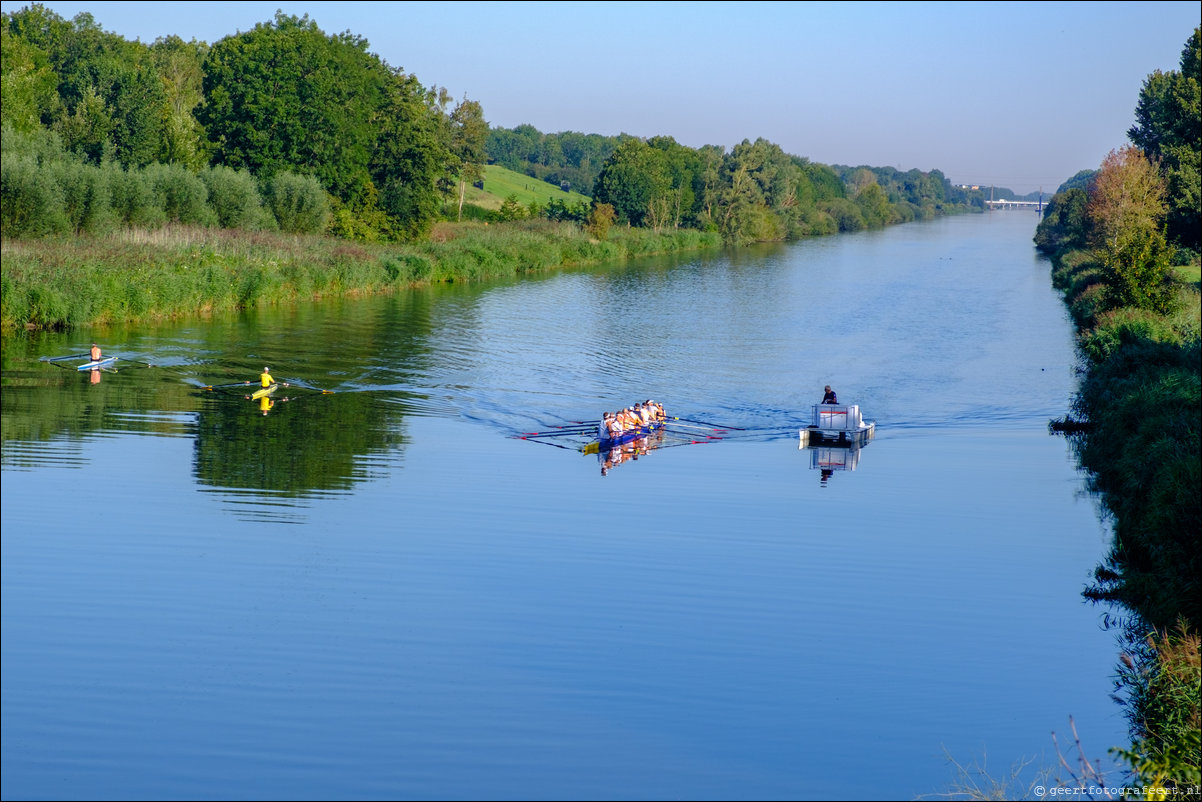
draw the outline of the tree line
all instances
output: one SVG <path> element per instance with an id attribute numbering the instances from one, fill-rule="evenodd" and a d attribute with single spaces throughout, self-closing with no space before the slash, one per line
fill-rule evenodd
<path id="1" fill-rule="evenodd" d="M 574 220 L 604 229 L 606 222 L 650 228 L 690 228 L 720 232 L 728 241 L 777 240 L 877 227 L 983 204 L 981 198 L 952 185 L 938 172 L 821 165 L 793 155 L 763 139 L 722 147 L 687 148 L 668 137 L 639 138 L 575 133 L 543 134 L 529 125 L 491 130 L 479 103 L 465 98 L 454 104 L 443 89 L 427 86 L 369 51 L 367 40 L 349 32 L 329 36 L 310 18 L 283 14 L 211 45 L 170 35 L 146 45 L 104 30 L 89 13 L 66 20 L 38 3 L 3 15 L 0 38 L 3 54 L 0 113 L 4 134 L 3 231 L 5 237 L 102 230 L 109 225 L 150 225 L 159 221 L 316 231 L 359 240 L 419 240 L 438 219 L 463 217 L 465 188 L 480 177 L 483 164 L 499 164 L 594 196 L 593 207 L 522 210 L 521 215 Z M 74 200 L 82 186 L 88 202 Z"/>
<path id="2" fill-rule="evenodd" d="M 173 36 L 146 45 L 103 30 L 88 13 L 68 21 L 39 4 L 3 15 L 0 34 L 3 57 L 0 109 L 5 145 L 3 195 L 5 236 L 38 234 L 24 225 L 39 213 L 22 201 L 61 205 L 77 183 L 104 186 L 109 196 L 129 194 L 103 179 L 113 179 L 161 196 L 164 181 L 145 174 L 160 169 L 191 173 L 210 186 L 229 174 L 265 199 L 302 187 L 325 196 L 314 209 L 317 228 L 356 239 L 420 238 L 438 217 L 443 203 L 481 164 L 487 127 L 479 104 L 466 98 L 454 105 L 444 90 L 427 87 L 368 51 L 367 41 L 350 33 L 327 35 L 310 19 L 277 13 L 274 19 L 210 45 Z M 188 223 L 221 216 L 220 207 L 177 219 Z M 274 215 L 261 215 L 247 225 L 280 226 Z M 130 220 L 120 208 L 94 219 Z M 173 218 L 171 210 L 160 205 L 146 214 Z M 68 212 L 50 217 L 71 219 Z"/>
<path id="3" fill-rule="evenodd" d="M 1052 197 L 1034 238 L 1038 248 L 1052 256 L 1054 282 L 1063 292 L 1079 332 L 1078 343 L 1088 365 L 1073 407 L 1077 420 L 1065 422 L 1080 461 L 1113 526 L 1113 544 L 1085 592 L 1088 599 L 1122 605 L 1126 651 L 1117 670 L 1116 697 L 1126 704 L 1133 739 L 1130 749 L 1118 749 L 1139 784 L 1196 799 L 1201 775 L 1202 715 L 1201 707 L 1202 546 L 1202 502 L 1197 491 L 1202 478 L 1200 303 L 1198 290 L 1200 219 L 1199 165 L 1202 160 L 1202 28 L 1196 28 L 1182 51 L 1180 69 L 1150 74 L 1140 90 L 1128 144 L 1110 152 L 1097 169 L 1077 174 Z"/>
<path id="4" fill-rule="evenodd" d="M 901 171 L 888 167 L 825 165 L 786 153 L 780 146 L 764 139 L 746 140 L 729 150 L 716 146 L 689 148 L 664 135 L 643 140 L 626 134 L 611 137 L 573 132 L 542 133 L 529 124 L 510 129 L 489 129 L 487 149 L 490 161 L 548 182 L 591 191 L 594 203 L 609 206 L 619 224 L 657 228 L 694 228 L 721 232 L 728 241 L 781 240 L 865 229 L 930 217 L 947 212 L 984 208 L 984 192 L 952 185 L 940 171 Z"/>

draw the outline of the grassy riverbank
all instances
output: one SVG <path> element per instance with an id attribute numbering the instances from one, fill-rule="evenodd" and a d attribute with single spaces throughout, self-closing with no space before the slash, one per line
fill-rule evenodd
<path id="1" fill-rule="evenodd" d="M 1114 542 L 1085 596 L 1095 600 L 1119 603 L 1133 614 L 1126 622 L 1127 647 L 1115 686 L 1131 721 L 1133 745 L 1122 752 L 1142 784 L 1194 789 L 1193 794 L 1176 798 L 1196 798 L 1199 783 L 1202 675 L 1198 632 L 1202 626 L 1202 501 L 1197 490 L 1202 484 L 1202 448 L 1199 412 L 1202 401 L 1202 355 L 1199 348 L 1200 311 L 1197 263 L 1177 270 L 1173 308 L 1168 315 L 1133 307 L 1107 308 L 1105 269 L 1090 252 L 1074 250 L 1054 255 L 1054 282 L 1063 292 L 1079 331 L 1079 344 L 1089 363 L 1076 401 L 1074 446 L 1113 526 Z"/>
<path id="2" fill-rule="evenodd" d="M 645 229 L 613 228 L 602 242 L 572 224 L 531 221 L 501 225 L 467 224 L 438 226 L 428 242 L 409 244 L 364 244 L 324 237 L 179 226 L 150 231 L 126 230 L 103 236 L 4 241 L 0 251 L 0 324 L 7 333 L 17 329 L 64 328 L 176 318 L 326 297 L 385 293 L 423 284 L 501 278 L 571 266 L 615 261 L 650 255 L 721 247 L 720 236 L 688 229 L 658 233 Z"/>

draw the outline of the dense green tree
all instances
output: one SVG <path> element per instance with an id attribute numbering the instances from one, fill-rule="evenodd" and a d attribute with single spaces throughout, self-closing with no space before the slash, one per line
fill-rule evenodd
<path id="1" fill-rule="evenodd" d="M 1035 244 L 1042 251 L 1049 254 L 1054 254 L 1067 249 L 1080 249 L 1086 247 L 1090 239 L 1090 224 L 1087 212 L 1088 194 L 1084 188 L 1074 187 L 1056 193 L 1049 201 L 1044 210 L 1044 215 L 1036 229 Z"/>
<path id="2" fill-rule="evenodd" d="M 49 58 L 45 52 L 22 38 L 11 33 L 8 24 L 0 27 L 0 121 L 15 131 L 31 132 L 41 126 L 43 117 L 51 118 L 59 102 L 57 91 L 58 78 L 51 67 Z"/>
<path id="3" fill-rule="evenodd" d="M 46 54 L 58 79 L 57 92 L 60 102 L 55 108 L 43 109 L 42 123 L 61 132 L 65 146 L 96 162 L 110 157 L 127 166 L 144 166 L 159 157 L 167 99 L 147 47 L 102 30 L 91 15 L 83 12 L 69 22 L 37 4 L 6 15 L 3 22 L 10 32 Z"/>
<path id="4" fill-rule="evenodd" d="M 462 220 L 462 210 L 467 184 L 479 180 L 483 175 L 483 166 L 487 159 L 486 145 L 488 134 L 488 124 L 484 119 L 482 107 L 479 103 L 465 98 L 453 111 L 450 116 L 451 136 L 450 149 L 455 161 L 453 169 L 457 172 L 459 184 L 458 219 Z"/>
<path id="5" fill-rule="evenodd" d="M 428 232 L 438 214 L 439 200 L 438 181 L 445 176 L 453 159 L 442 107 L 444 100 L 435 93 L 426 91 L 414 76 L 389 68 L 382 105 L 378 115 L 375 145 L 369 166 L 373 181 L 381 188 L 380 206 L 394 219 L 397 233 L 407 238 L 417 238 Z"/>
<path id="6" fill-rule="evenodd" d="M 158 39 L 151 45 L 150 55 L 162 83 L 167 102 L 163 129 L 160 160 L 171 163 L 179 163 L 193 169 L 199 169 L 208 164 L 210 147 L 202 127 L 194 114 L 203 100 L 203 63 L 209 49 L 207 45 L 194 39 L 186 43 L 178 35 Z"/>
<path id="7" fill-rule="evenodd" d="M 770 239 L 775 239 L 780 232 L 775 230 L 766 230 L 764 213 L 765 207 L 764 182 L 772 177 L 763 175 L 765 154 L 762 148 L 745 139 L 724 158 L 720 175 L 720 184 L 715 205 L 716 223 L 725 240 L 738 243 L 750 242 L 756 239 L 756 231 Z"/>
<path id="8" fill-rule="evenodd" d="M 612 205 L 617 221 L 635 226 L 649 225 L 660 205 L 670 194 L 671 182 L 665 153 L 636 138 L 629 138 L 620 145 L 605 163 L 593 191 L 594 202 Z"/>
<path id="9" fill-rule="evenodd" d="M 871 228 L 877 228 L 885 226 L 893 221 L 893 213 L 888 199 L 884 191 L 879 184 L 873 182 L 864 186 L 855 197 L 855 203 L 859 208 L 867 226 Z"/>
<path id="10" fill-rule="evenodd" d="M 1088 194 L 1097 171 L 1092 169 L 1088 169 L 1079 171 L 1067 180 L 1057 189 L 1057 193 L 1064 192 L 1071 189 L 1079 189 Z"/>
<path id="11" fill-rule="evenodd" d="M 299 18 L 281 13 L 270 23 L 261 23 L 252 30 L 225 38 L 213 45 L 204 64 L 204 103 L 197 114 L 215 148 L 214 162 L 236 168 L 247 168 L 262 180 L 286 169 L 315 176 L 338 198 L 349 203 L 361 202 L 370 190 L 368 165 L 376 142 L 376 115 L 383 103 L 385 74 L 378 59 L 367 52 L 367 41 L 350 33 L 328 36 L 307 16 Z"/>
<path id="12" fill-rule="evenodd" d="M 843 183 L 836 172 L 829 166 L 822 164 L 809 162 L 802 166 L 814 190 L 814 201 L 818 202 L 847 197 Z"/>
<path id="13" fill-rule="evenodd" d="M 667 227 L 676 228 L 682 225 L 695 225 L 698 211 L 698 193 L 702 188 L 700 174 L 703 169 L 703 163 L 697 151 L 678 144 L 672 137 L 654 137 L 648 141 L 648 146 L 663 153 L 663 165 L 666 172 L 667 184 L 662 193 L 654 199 L 652 206 L 653 227 Z"/>
<path id="14" fill-rule="evenodd" d="M 1168 222 L 1170 238 L 1197 251 L 1202 237 L 1202 186 L 1200 180 L 1202 157 L 1202 56 L 1202 27 L 1195 29 L 1182 52 L 1180 70 L 1163 73 L 1157 70 L 1146 79 L 1140 94 L 1136 110 L 1136 124 L 1127 132 L 1130 141 L 1150 158 L 1159 163 L 1167 179 L 1169 194 Z"/>

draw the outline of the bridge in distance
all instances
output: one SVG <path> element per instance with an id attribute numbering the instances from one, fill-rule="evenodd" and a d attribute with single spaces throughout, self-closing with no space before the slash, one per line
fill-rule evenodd
<path id="1" fill-rule="evenodd" d="M 1044 200 L 1034 201 L 1010 200 L 988 200 L 984 202 L 990 209 L 999 209 L 1024 208 L 1041 210 L 1045 204 Z"/>

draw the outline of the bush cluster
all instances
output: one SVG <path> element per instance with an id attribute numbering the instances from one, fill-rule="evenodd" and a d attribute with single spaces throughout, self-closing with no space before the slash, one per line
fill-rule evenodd
<path id="1" fill-rule="evenodd" d="M 154 163 L 145 167 L 127 169 L 109 161 L 96 166 L 66 152 L 50 133 L 21 134 L 6 127 L 3 133 L 3 157 L 0 166 L 0 236 L 6 239 L 27 239 L 59 234 L 106 234 L 123 227 L 154 228 L 175 224 L 255 230 L 278 230 L 288 233 L 319 233 L 325 230 L 329 214 L 329 198 L 316 179 L 287 171 L 260 182 L 248 172 L 218 165 L 194 171 L 177 164 Z"/>

